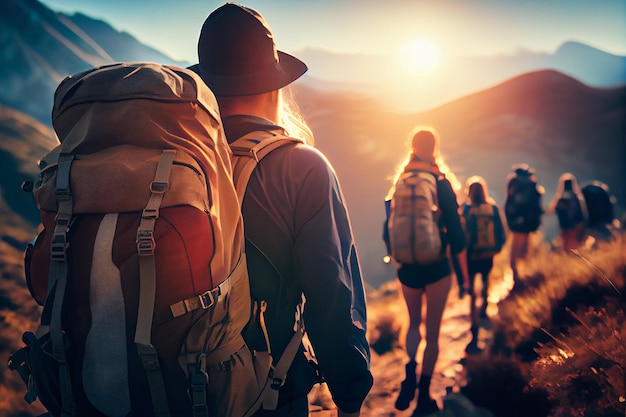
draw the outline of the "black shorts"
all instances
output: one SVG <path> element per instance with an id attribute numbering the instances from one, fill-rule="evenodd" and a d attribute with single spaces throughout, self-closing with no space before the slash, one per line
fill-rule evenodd
<path id="1" fill-rule="evenodd" d="M 410 288 L 417 289 L 423 289 L 427 286 L 444 278 L 451 274 L 451 270 L 449 261 L 447 257 L 443 257 L 438 261 L 432 264 L 425 265 L 423 264 L 402 264 L 397 271 L 398 278 L 402 284 Z"/>

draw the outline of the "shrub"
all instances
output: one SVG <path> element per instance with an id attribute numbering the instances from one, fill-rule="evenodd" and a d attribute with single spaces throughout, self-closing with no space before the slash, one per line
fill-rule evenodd
<path id="1" fill-rule="evenodd" d="M 531 370 L 532 377 L 531 386 L 540 386 L 547 390 L 550 399 L 558 403 L 559 407 L 554 411 L 553 417 L 577 416 L 617 417 L 626 415 L 626 346 L 626 323 L 623 305 L 614 305 L 596 310 L 592 307 L 578 314 L 568 311 L 580 324 L 569 329 L 568 334 L 557 337 L 551 342 L 536 349 L 541 359 L 533 363 Z"/>

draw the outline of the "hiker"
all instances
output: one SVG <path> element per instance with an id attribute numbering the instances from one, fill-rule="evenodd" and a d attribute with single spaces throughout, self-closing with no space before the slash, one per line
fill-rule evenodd
<path id="1" fill-rule="evenodd" d="M 305 301 L 303 314 L 306 331 L 319 367 L 319 372 L 327 384 L 340 416 L 359 416 L 361 406 L 373 383 L 370 367 L 369 345 L 366 339 L 366 305 L 361 271 L 346 205 L 332 166 L 320 151 L 293 138 L 290 143 L 275 149 L 260 161 L 252 173 L 242 203 L 247 257 L 252 299 L 266 301 L 265 320 L 273 358 L 280 357 L 294 334 L 294 314 L 303 297 Z M 227 3 L 213 11 L 204 22 L 198 41 L 199 63 L 190 68 L 200 75 L 217 97 L 227 140 L 233 149 L 261 143 L 268 139 L 295 136 L 310 142 L 313 136 L 300 117 L 289 107 L 282 90 L 307 71 L 306 65 L 295 57 L 276 49 L 273 35 L 264 17 L 257 11 L 241 5 Z M 299 350 L 284 380 L 276 382 L 280 388 L 276 411 L 261 409 L 254 416 L 308 416 L 307 394 L 319 379 L 300 345 Z M 249 150 L 234 159 L 234 174 L 237 187 L 237 166 L 255 151 Z M 251 334 L 246 341 L 254 348 L 256 341 Z"/>
<path id="2" fill-rule="evenodd" d="M 530 234 L 535 232 L 539 229 L 543 212 L 542 203 L 543 187 L 538 184 L 535 170 L 526 164 L 513 165 L 506 180 L 507 196 L 505 203 L 505 216 L 512 238 L 510 253 L 510 264 L 513 276 L 513 290 L 520 288 L 519 264 L 528 257 L 529 249 L 529 242 Z"/>
<path id="3" fill-rule="evenodd" d="M 449 244 L 451 254 L 458 258 L 464 278 L 465 291 L 469 289 L 465 248 L 465 237 L 460 221 L 456 196 L 449 181 L 438 167 L 443 166 L 439 149 L 439 138 L 432 128 L 418 128 L 410 135 L 411 149 L 395 178 L 386 200 L 389 210 L 384 232 L 385 242 L 398 268 L 397 274 L 409 315 L 409 325 L 405 345 L 408 361 L 405 367 L 406 374 L 394 406 L 400 411 L 408 408 L 418 387 L 419 393 L 414 415 L 426 415 L 439 409 L 437 403 L 430 395 L 430 384 L 439 351 L 438 339 L 442 317 L 451 284 L 451 268 L 446 249 Z M 417 349 L 421 341 L 420 328 L 422 313 L 422 302 L 425 295 L 427 301 L 426 320 L 426 344 L 421 363 L 421 376 L 417 382 Z M 425 205 L 412 203 L 423 197 L 426 190 L 432 193 L 432 201 L 428 200 Z M 423 216 L 424 224 L 414 224 L 412 220 L 406 220 Z M 422 247 L 414 252 L 405 253 L 404 247 Z M 409 187 L 408 195 L 398 195 Z M 414 191 L 423 187 L 428 187 L 421 191 Z M 433 225 L 435 235 L 431 235 Z M 436 249 L 432 254 L 431 247 Z M 410 237 L 416 237 L 414 242 Z"/>
<path id="4" fill-rule="evenodd" d="M 463 204 L 463 215 L 467 239 L 467 258 L 470 286 L 470 296 L 472 324 L 471 328 L 472 338 L 466 349 L 469 353 L 478 351 L 478 335 L 479 319 L 487 319 L 489 276 L 493 267 L 493 258 L 501 249 L 504 244 L 506 237 L 499 210 L 494 200 L 489 196 L 486 180 L 479 176 L 474 176 L 467 179 L 468 189 L 467 201 Z M 482 301 L 480 311 L 476 307 L 477 298 L 475 288 L 475 278 L 480 273 L 482 281 Z"/>
<path id="5" fill-rule="evenodd" d="M 575 176 L 568 172 L 561 175 L 559 179 L 556 192 L 548 207 L 548 213 L 556 215 L 559 223 L 561 248 L 566 251 L 579 248 L 583 241 L 583 236 L 587 215 L 587 211 L 585 201 Z"/>
<path id="6" fill-rule="evenodd" d="M 585 248 L 596 248 L 599 242 L 612 242 L 620 240 L 619 221 L 615 217 L 615 198 L 611 193 L 607 184 L 599 181 L 592 181 L 583 184 L 581 190 L 588 213 L 588 217 L 584 232 L 583 240 Z"/>

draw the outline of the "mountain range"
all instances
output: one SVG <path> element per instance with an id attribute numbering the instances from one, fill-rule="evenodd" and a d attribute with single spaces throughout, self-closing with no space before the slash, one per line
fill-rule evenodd
<path id="1" fill-rule="evenodd" d="M 624 211 L 626 168 L 626 74 L 620 72 L 626 58 L 614 56 L 579 43 L 565 43 L 553 56 L 522 53 L 515 57 L 467 58 L 466 85 L 456 90 L 475 88 L 422 111 L 408 112 L 394 109 L 358 73 L 351 80 L 343 80 L 334 69 L 349 65 L 370 68 L 370 56 L 332 57 L 320 51 L 303 51 L 310 68 L 320 68 L 292 86 L 293 98 L 315 134 L 317 146 L 327 155 L 337 171 L 350 213 L 366 280 L 373 287 L 393 278 L 394 271 L 380 261 L 385 252 L 381 237 L 383 202 L 396 166 L 404 156 L 407 135 L 416 125 L 431 125 L 440 133 L 442 153 L 451 170 L 449 177 L 461 181 L 472 175 L 482 175 L 489 182 L 491 193 L 501 205 L 504 194 L 504 179 L 513 163 L 526 162 L 535 167 L 546 190 L 545 206 L 555 191 L 558 178 L 564 171 L 572 172 L 581 181 L 599 180 L 607 183 L 617 198 L 619 215 Z M 79 14 L 70 16 L 52 11 L 35 0 L 4 0 L 0 24 L 0 79 L 3 87 L 0 91 L 0 201 L 2 240 L 20 251 L 36 227 L 37 213 L 29 196 L 19 190 L 21 182 L 36 174 L 36 160 L 56 143 L 50 125 L 50 112 L 54 90 L 65 75 L 94 66 L 117 61 L 154 61 L 184 66 L 152 48 L 143 46 L 128 34 L 117 32 L 104 22 Z M 554 236 L 555 220 L 546 215 L 543 230 L 547 237 Z M 462 79 L 453 76 L 448 83 L 460 87 Z"/>
<path id="2" fill-rule="evenodd" d="M 127 33 L 115 31 L 109 24 L 80 14 L 68 15 L 54 12 L 36 0 L 3 0 L 0 18 L 0 79 L 3 87 L 0 91 L 0 103 L 28 114 L 49 126 L 54 91 L 61 80 L 67 75 L 93 67 L 117 61 L 151 61 L 182 66 L 186 65 L 140 43 L 133 37 Z"/>
<path id="3" fill-rule="evenodd" d="M 553 54 L 519 50 L 514 53 L 486 56 L 456 56 L 445 59 L 434 73 L 423 75 L 413 74 L 399 69 L 400 62 L 386 57 L 360 54 L 337 54 L 322 50 L 304 50 L 297 53 L 309 66 L 309 76 L 305 76 L 305 84 L 328 91 L 337 90 L 354 90 L 374 95 L 392 110 L 406 112 L 424 111 L 471 93 L 487 88 L 512 77 L 529 72 L 551 69 L 559 71 L 593 87 L 603 88 L 626 84 L 626 57 L 614 55 L 575 41 L 564 42 Z"/>

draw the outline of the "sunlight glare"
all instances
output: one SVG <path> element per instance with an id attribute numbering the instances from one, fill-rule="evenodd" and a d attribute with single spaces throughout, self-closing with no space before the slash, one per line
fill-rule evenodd
<path id="1" fill-rule="evenodd" d="M 400 58 L 407 71 L 414 74 L 429 74 L 436 70 L 439 64 L 441 57 L 441 50 L 431 41 L 424 38 L 415 38 L 403 44 L 400 49 Z"/>

